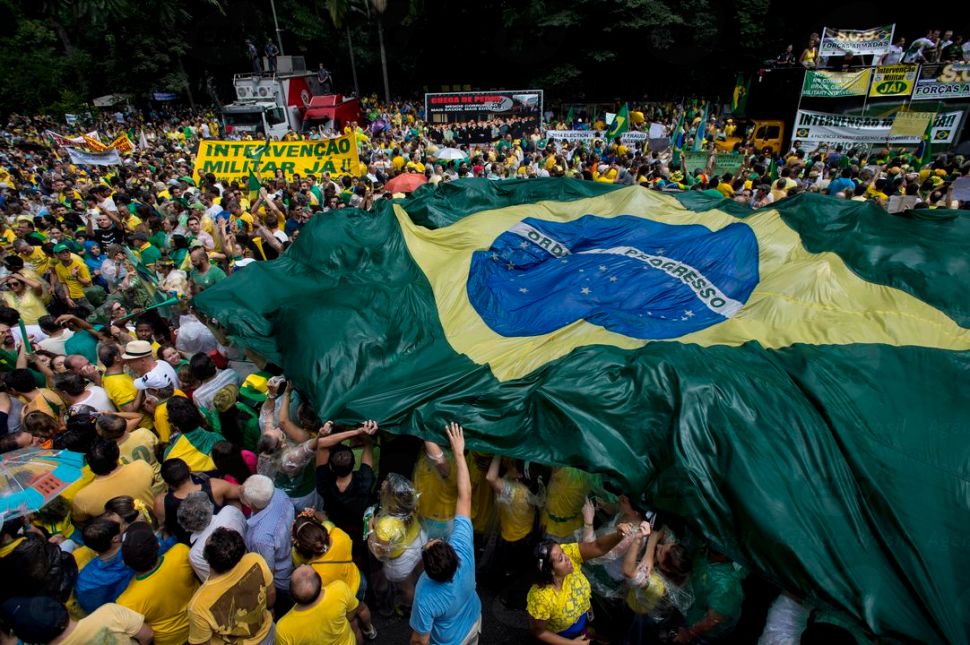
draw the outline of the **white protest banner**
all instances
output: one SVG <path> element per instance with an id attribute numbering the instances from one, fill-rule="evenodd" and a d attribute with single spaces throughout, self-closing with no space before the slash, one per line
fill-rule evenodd
<path id="1" fill-rule="evenodd" d="M 99 152 L 95 153 L 71 147 L 65 148 L 69 155 L 72 164 L 79 165 L 118 165 L 122 163 L 121 157 L 117 149 L 111 149 L 105 152 Z"/>
<path id="2" fill-rule="evenodd" d="M 590 141 L 597 136 L 597 132 L 586 130 L 547 130 L 546 135 L 547 139 L 553 140 L 574 141 Z"/>
<path id="3" fill-rule="evenodd" d="M 820 57 L 839 56 L 849 53 L 857 55 L 869 55 L 880 56 L 887 53 L 891 47 L 895 24 L 863 30 L 835 29 L 826 27 L 823 31 L 818 53 Z"/>
<path id="4" fill-rule="evenodd" d="M 586 130 L 547 130 L 545 134 L 547 139 L 552 140 L 575 141 L 587 142 L 596 139 L 604 139 L 606 135 L 604 131 Z M 638 143 L 648 139 L 648 133 L 639 131 L 627 131 L 621 135 L 620 140 L 624 143 Z"/>
<path id="5" fill-rule="evenodd" d="M 650 139 L 657 139 L 662 138 L 666 136 L 666 130 L 663 124 L 659 123 L 651 123 L 648 134 Z"/>
<path id="6" fill-rule="evenodd" d="M 970 98 L 970 63 L 949 63 L 945 65 L 925 65 L 921 67 L 919 79 L 916 84 L 912 97 L 912 101 L 925 100 L 944 100 Z"/>
<path id="7" fill-rule="evenodd" d="M 849 115 L 831 114 L 805 110 L 799 110 L 796 116 L 793 139 L 815 144 L 812 148 L 824 143 L 831 144 L 917 144 L 922 140 L 922 135 L 891 136 L 894 117 L 864 117 Z M 937 113 L 931 132 L 932 143 L 952 143 L 963 116 L 962 110 Z"/>

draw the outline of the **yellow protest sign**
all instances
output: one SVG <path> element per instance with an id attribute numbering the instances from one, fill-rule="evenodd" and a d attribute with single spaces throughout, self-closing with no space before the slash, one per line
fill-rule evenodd
<path id="1" fill-rule="evenodd" d="M 917 65 L 891 65 L 878 67 L 874 70 L 872 82 L 869 91 L 869 97 L 875 97 L 908 96 L 912 93 L 919 69 Z"/>
<path id="2" fill-rule="evenodd" d="M 328 173 L 332 175 L 361 175 L 367 170 L 359 162 L 356 144 L 353 135 L 315 141 L 271 141 L 261 155 L 259 149 L 267 144 L 259 141 L 230 141 L 204 140 L 200 142 L 194 169 L 199 178 L 211 172 L 217 179 L 230 180 L 248 178 L 249 172 L 254 169 L 261 177 L 272 178 L 279 170 L 288 178 L 295 174 L 304 176 L 312 174 L 318 176 Z"/>
<path id="3" fill-rule="evenodd" d="M 105 146 L 99 139 L 91 135 L 97 133 L 90 133 L 82 136 L 86 147 L 93 152 L 103 152 L 108 150 L 108 146 Z"/>
<path id="4" fill-rule="evenodd" d="M 127 134 L 122 134 L 117 137 L 110 143 L 108 147 L 116 150 L 121 154 L 129 154 L 134 150 L 134 146 Z"/>
<path id="5" fill-rule="evenodd" d="M 901 111 L 896 114 L 891 127 L 890 136 L 913 137 L 922 137 L 926 131 L 930 121 L 934 118 L 935 114 L 931 112 L 917 112 Z"/>

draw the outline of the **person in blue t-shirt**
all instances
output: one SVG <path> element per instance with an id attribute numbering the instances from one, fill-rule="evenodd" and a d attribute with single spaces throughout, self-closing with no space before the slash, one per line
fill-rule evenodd
<path id="1" fill-rule="evenodd" d="M 842 169 L 841 176 L 831 181 L 828 187 L 828 194 L 831 196 L 835 196 L 839 193 L 844 192 L 849 188 L 855 189 L 856 184 L 851 180 L 852 172 L 850 168 Z"/>
<path id="2" fill-rule="evenodd" d="M 410 621 L 412 631 L 410 645 L 471 645 L 477 643 L 481 628 L 481 602 L 476 593 L 473 531 L 470 518 L 471 506 L 471 483 L 466 461 L 461 456 L 464 452 L 463 428 L 456 423 L 449 423 L 446 429 L 455 459 L 458 494 L 453 531 L 448 541 L 432 540 L 425 545 L 422 555 L 424 570 L 417 583 Z"/>
<path id="3" fill-rule="evenodd" d="M 90 613 L 104 604 L 113 603 L 127 587 L 135 572 L 124 563 L 121 553 L 122 533 L 119 523 L 106 514 L 93 519 L 82 531 L 85 545 L 100 554 L 81 569 L 76 583 L 75 594 L 81 608 Z"/>

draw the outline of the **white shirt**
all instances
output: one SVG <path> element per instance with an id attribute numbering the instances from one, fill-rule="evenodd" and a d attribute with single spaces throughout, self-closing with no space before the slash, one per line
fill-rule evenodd
<path id="1" fill-rule="evenodd" d="M 103 207 L 105 210 L 110 211 L 117 213 L 118 209 L 112 197 L 108 196 L 106 199 L 100 202 L 99 206 Z"/>
<path id="2" fill-rule="evenodd" d="M 65 343 L 74 336 L 74 332 L 68 329 L 64 329 L 59 336 L 50 336 L 46 339 L 36 343 L 37 347 L 55 354 L 65 354 Z"/>
<path id="3" fill-rule="evenodd" d="M 235 531 L 245 538 L 248 528 L 245 515 L 236 507 L 229 505 L 221 509 L 218 514 L 214 515 L 208 527 L 201 531 L 192 533 L 189 538 L 190 549 L 189 560 L 194 572 L 201 581 L 205 582 L 209 575 L 209 565 L 204 556 L 204 547 L 209 536 L 218 528 L 227 528 Z"/>
<path id="4" fill-rule="evenodd" d="M 887 53 L 882 58 L 879 64 L 882 65 L 895 65 L 901 63 L 904 53 L 904 49 L 896 45 L 892 45 Z"/>
<path id="5" fill-rule="evenodd" d="M 47 339 L 48 335 L 42 331 L 38 325 L 33 325 L 29 324 L 25 326 L 28 336 L 31 340 L 32 344 L 37 344 Z M 15 346 L 19 347 L 22 340 L 19 324 L 10 328 L 10 332 L 15 340 Z"/>
<path id="6" fill-rule="evenodd" d="M 157 360 L 155 366 L 144 375 L 135 379 L 134 382 L 136 389 L 143 390 L 150 385 L 154 388 L 158 387 L 152 383 L 158 377 L 177 388 L 180 386 L 179 380 L 173 367 L 167 362 L 163 360 Z"/>
<path id="7" fill-rule="evenodd" d="M 73 405 L 88 405 L 98 411 L 112 412 L 115 411 L 115 407 L 112 403 L 106 392 L 102 387 L 90 384 L 86 387 L 87 397 L 78 401 Z"/>

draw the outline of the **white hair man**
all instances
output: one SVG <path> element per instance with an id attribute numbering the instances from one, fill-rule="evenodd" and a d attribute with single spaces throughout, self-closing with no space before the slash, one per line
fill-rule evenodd
<path id="1" fill-rule="evenodd" d="M 189 533 L 189 542 L 190 548 L 189 561 L 198 578 L 203 582 L 209 577 L 210 567 L 204 555 L 205 544 L 208 538 L 217 528 L 224 527 L 235 531 L 245 538 L 248 530 L 247 519 L 240 509 L 230 504 L 223 507 L 218 514 L 213 515 L 214 507 L 208 495 L 201 490 L 189 494 L 178 507 L 177 520 L 184 530 Z"/>
<path id="2" fill-rule="evenodd" d="M 290 579 L 292 571 L 291 545 L 291 532 L 295 514 L 293 506 L 288 496 L 276 487 L 271 479 L 262 475 L 253 475 L 246 479 L 242 487 L 241 501 L 253 509 L 253 513 L 247 521 L 248 526 L 245 537 L 247 549 L 262 555 L 273 574 L 277 594 L 274 612 L 278 619 L 293 606 L 289 591 Z"/>

